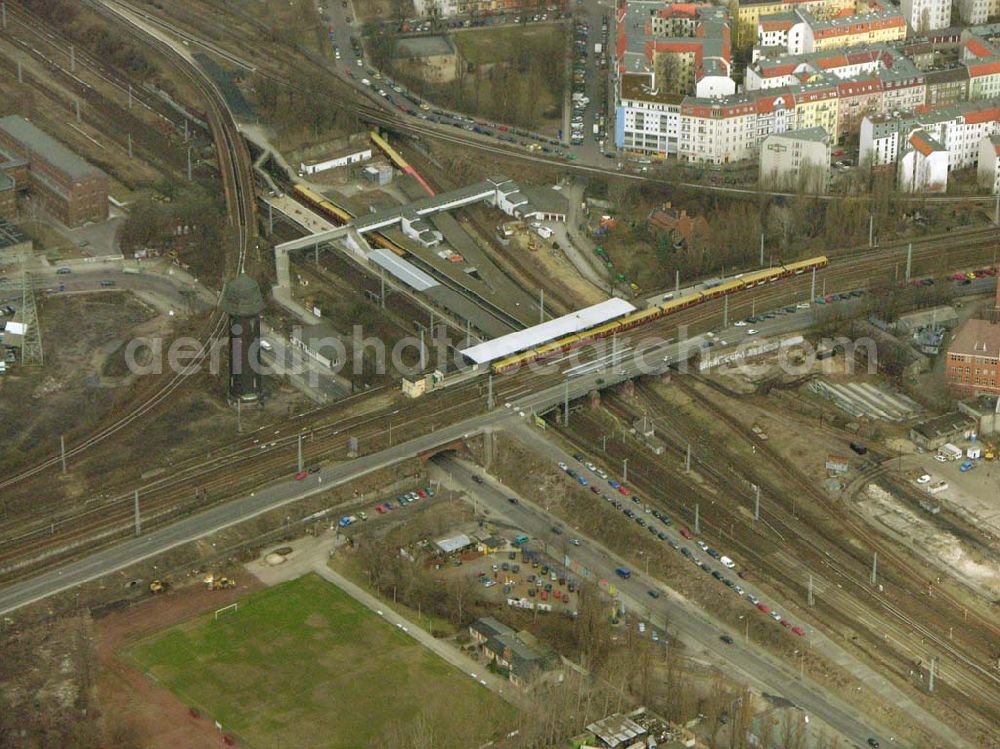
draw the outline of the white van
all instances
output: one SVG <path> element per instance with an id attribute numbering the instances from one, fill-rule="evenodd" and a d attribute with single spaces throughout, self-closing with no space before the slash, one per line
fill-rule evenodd
<path id="1" fill-rule="evenodd" d="M 733 560 L 726 556 L 722 556 L 719 561 L 728 569 L 732 569 L 736 566 Z"/>
<path id="2" fill-rule="evenodd" d="M 266 340 L 262 338 L 259 342 L 260 349 L 264 351 L 271 352 L 273 349 L 272 345 Z"/>

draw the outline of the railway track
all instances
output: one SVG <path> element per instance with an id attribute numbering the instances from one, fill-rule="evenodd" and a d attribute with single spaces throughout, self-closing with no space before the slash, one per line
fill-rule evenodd
<path id="1" fill-rule="evenodd" d="M 332 419 L 320 426 L 301 426 L 296 432 L 267 428 L 239 440 L 221 455 L 171 466 L 169 475 L 105 498 L 96 497 L 74 511 L 14 533 L 15 524 L 7 525 L 8 535 L 0 543 L 0 582 L 15 579 L 29 569 L 34 572 L 100 547 L 129 534 L 133 529 L 135 491 L 139 492 L 144 530 L 159 526 L 190 513 L 243 494 L 249 494 L 275 476 L 289 476 L 296 471 L 297 451 L 300 435 L 307 465 L 344 460 L 351 437 L 357 439 L 369 453 L 423 433 L 452 418 L 457 420 L 485 407 L 477 381 L 453 389 L 447 403 L 418 401 L 387 411 L 381 410 L 346 419 Z"/>
<path id="2" fill-rule="evenodd" d="M 253 235 L 252 180 L 248 173 L 241 142 L 213 84 L 204 80 L 185 65 L 181 67 L 201 89 L 209 102 L 222 173 L 226 182 L 227 205 L 238 234 L 238 254 L 232 266 L 243 268 Z M 883 272 L 887 262 L 900 262 L 905 253 L 901 247 L 890 251 L 878 250 L 855 257 L 835 258 L 822 277 L 844 289 L 852 285 L 862 286 L 867 279 Z M 127 414 L 68 450 L 67 457 L 77 457 L 87 450 L 130 426 L 139 418 L 148 414 L 169 397 L 189 374 L 182 372 L 172 377 L 153 394 Z M 735 298 L 730 310 L 733 315 L 757 302 L 763 308 L 790 302 L 808 289 L 807 279 L 795 279 L 782 289 L 766 288 L 750 292 L 751 296 Z M 668 335 L 677 326 L 706 327 L 720 314 L 721 303 L 711 304 L 686 312 L 643 331 L 651 335 L 661 332 Z M 518 394 L 557 381 L 562 375 L 556 370 L 540 374 L 514 375 L 497 388 L 497 399 L 516 398 Z M 952 251 L 951 261 L 958 266 L 983 258 L 990 243 L 985 231 L 975 230 L 962 235 L 962 249 Z M 930 239 L 914 247 L 914 269 L 922 273 L 924 264 L 941 257 L 940 239 Z M 34 467 L 0 482 L 0 488 L 7 488 L 57 465 L 60 457 L 54 456 Z M 213 319 L 208 339 L 218 337 L 222 327 L 221 316 Z M 196 476 L 179 474 L 175 480 L 190 491 Z M 131 492 L 118 496 L 117 503 L 125 503 L 132 498 Z M 93 533 L 100 534 L 100 527 L 87 526 Z M 259 477 L 276 475 L 263 469 Z M 122 524 L 120 520 L 108 519 L 108 524 Z M 93 6 L 104 9 L 104 4 L 93 2 Z"/>
<path id="3" fill-rule="evenodd" d="M 721 497 L 728 491 L 742 492 L 747 488 L 741 477 L 729 471 L 707 471 L 709 482 L 720 489 L 714 504 L 708 497 L 702 499 L 702 527 L 711 524 L 711 535 L 718 535 L 720 547 L 757 571 L 766 572 L 772 587 L 779 591 L 780 608 L 794 611 L 793 618 L 821 620 L 824 631 L 843 637 L 854 631 L 850 644 L 860 649 L 875 662 L 884 664 L 902 682 L 917 686 L 910 673 L 920 650 L 912 647 L 915 637 L 907 624 L 894 621 L 892 615 L 873 619 L 873 612 L 849 595 L 850 575 L 833 560 L 808 555 L 805 561 L 799 558 L 799 548 L 793 553 L 780 550 L 787 544 L 779 538 L 794 542 L 795 536 L 772 512 L 763 518 L 767 525 L 778 524 L 766 532 L 727 530 L 728 520 L 724 523 L 719 519 L 732 508 Z M 688 480 L 682 472 L 665 470 L 663 458 L 652 458 L 608 442 L 608 453 L 619 459 L 625 454 L 629 459 L 629 483 L 646 497 L 656 498 L 646 504 L 657 505 L 678 519 L 677 497 L 705 496 L 705 483 Z M 967 674 L 959 665 L 943 663 L 939 673 L 942 680 L 935 695 L 976 711 L 974 721 L 984 736 L 991 736 L 996 706 L 979 679 Z M 578 416 L 576 426 L 568 432 L 561 430 L 571 443 L 585 450 L 600 449 L 600 431 L 595 432 L 585 413 Z M 791 602 L 805 598 L 805 584 L 795 584 L 810 570 L 821 590 L 814 608 L 795 607 Z M 628 423 L 636 412 L 627 407 L 616 405 L 611 408 Z M 863 622 L 871 626 L 873 621 L 888 622 L 880 632 L 860 626 Z M 684 458 L 684 446 L 669 448 L 682 466 Z M 681 505 L 680 510 L 686 515 L 693 509 L 689 505 Z M 696 469 L 701 473 L 707 464 L 701 462 Z M 773 550 L 761 553 L 760 546 Z"/>
<path id="4" fill-rule="evenodd" d="M 155 48 L 169 60 L 173 59 L 175 67 L 202 95 L 207 105 L 209 122 L 216 147 L 230 221 L 235 233 L 235 256 L 228 259 L 226 272 L 231 275 L 245 270 L 249 250 L 255 245 L 256 229 L 254 186 L 249 156 L 233 118 L 216 86 L 175 53 L 167 44 L 145 34 L 116 14 L 107 11 L 103 3 L 88 0 L 88 4 L 113 21 L 129 30 L 129 35 Z M 156 409 L 191 376 L 197 373 L 224 330 L 225 322 L 222 314 L 216 313 L 202 332 L 202 345 L 189 364 L 167 378 L 153 393 L 116 420 L 67 449 L 66 457 L 76 457 L 120 432 Z M 57 454 L 32 467 L 0 481 L 0 489 L 7 488 L 56 466 L 62 461 Z M 84 53 L 79 62 L 111 82 L 103 66 Z M 17 16 L 20 23 L 35 26 L 41 25 L 25 14 Z"/>
<path id="5" fill-rule="evenodd" d="M 712 327 L 712 321 L 719 318 L 721 311 L 721 300 L 713 300 L 703 305 L 683 311 L 668 319 L 663 319 L 621 338 L 623 346 L 635 341 L 640 351 L 639 335 L 646 339 L 667 338 L 685 326 L 695 332 Z M 748 291 L 730 306 L 730 313 L 736 318 L 742 308 L 747 310 L 757 299 L 762 308 L 778 306 L 792 302 L 808 293 L 810 282 L 808 278 L 798 277 L 781 284 Z M 182 373 L 173 378 L 151 398 L 120 419 L 67 451 L 70 457 L 76 457 L 91 447 L 118 433 L 149 412 L 170 395 L 184 381 Z M 561 366 L 543 368 L 539 373 L 526 370 L 503 377 L 497 382 L 496 397 L 501 404 L 505 400 L 516 400 L 519 395 L 561 380 Z M 854 265 L 844 261 L 822 271 L 829 280 L 844 288 L 856 278 L 874 273 L 886 263 L 883 258 L 873 257 L 864 259 L 865 267 L 859 271 Z M 11 486 L 57 465 L 60 457 L 55 456 L 0 483 L 0 488 Z M 984 250 L 967 243 L 959 260 L 963 263 L 981 259 Z M 914 267 L 922 270 L 922 264 L 935 256 L 934 248 L 929 247 L 914 251 Z M 578 352 L 582 362 L 597 355 L 597 349 L 589 349 Z M 323 418 L 323 410 L 312 417 L 318 420 Z M 216 334 L 221 326 L 221 319 L 216 319 Z M 42 523 L 51 528 L 46 518 Z"/>
<path id="6" fill-rule="evenodd" d="M 296 50 L 286 64 L 300 67 L 304 63 L 335 78 L 342 84 L 347 85 L 350 93 L 347 99 L 362 119 L 414 135 L 427 137 L 501 156 L 556 167 L 564 171 L 608 177 L 609 172 L 604 166 L 592 166 L 560 158 L 541 156 L 513 147 L 504 146 L 482 135 L 457 130 L 448 126 L 427 124 L 359 91 L 345 80 L 337 66 Z M 220 43 L 186 29 L 178 28 L 177 24 L 122 0 L 102 0 L 106 5 L 126 9 L 133 14 L 192 45 L 197 45 L 239 67 L 268 77 L 284 86 L 295 88 L 294 82 L 281 72 L 267 66 L 262 62 L 251 62 Z M 716 194 L 744 195 L 750 197 L 765 195 L 788 198 L 800 197 L 795 193 L 759 190 L 755 187 L 745 188 L 680 181 L 673 179 L 615 171 L 614 177 L 640 182 L 700 190 Z M 910 202 L 955 203 L 993 205 L 994 199 L 989 196 L 962 196 L 914 195 L 900 197 Z M 811 195 L 811 197 L 828 202 L 843 200 L 856 200 L 856 195 Z M 215 32 L 221 37 L 221 31 L 216 24 Z M 271 30 L 261 26 L 262 34 Z"/>
<path id="7" fill-rule="evenodd" d="M 741 519 L 727 531 L 734 509 L 753 506 L 751 477 L 771 471 L 794 480 L 800 492 L 814 501 L 825 500 L 810 483 L 790 470 L 784 462 L 767 455 L 767 467 L 736 460 L 728 451 L 715 452 L 700 444 L 697 451 L 710 453 L 697 462 L 697 469 L 721 489 L 715 502 L 707 498 L 702 501 L 702 524 L 712 526 L 724 547 L 768 572 L 792 601 L 805 598 L 805 573 L 811 572 L 821 592 L 818 603 L 825 625 L 836 622 L 836 630 L 856 630 L 860 622 L 882 621 L 882 629 L 868 638 L 867 648 L 874 658 L 885 661 L 905 681 L 917 658 L 928 664 L 931 657 L 944 656 L 939 674 L 964 701 L 985 716 L 979 720 L 980 729 L 988 733 L 996 724 L 1000 677 L 992 667 L 990 643 L 995 642 L 996 628 L 988 617 L 975 613 L 966 622 L 956 601 L 941 596 L 930 606 L 920 598 L 922 574 L 882 544 L 874 546 L 890 567 L 883 570 L 883 579 L 895 598 L 917 603 L 922 619 L 938 617 L 962 632 L 957 642 L 945 637 L 896 603 L 860 581 L 864 579 L 866 562 L 850 552 L 856 549 L 821 524 L 818 529 L 804 527 L 801 518 L 769 492 L 761 520 L 769 531 L 763 532 Z M 631 482 L 659 499 L 664 499 L 662 487 L 673 486 L 690 496 L 704 495 L 704 488 L 681 473 L 664 470 L 664 460 L 652 460 L 641 453 L 629 452 Z M 656 409 L 658 432 L 666 441 L 679 466 L 683 464 L 686 443 L 698 439 L 687 424 L 643 387 L 641 396 Z M 634 404 L 623 404 L 612 398 L 614 411 L 627 423 L 638 413 Z M 852 521 L 847 526 L 858 537 L 868 540 L 869 534 Z M 711 410 L 713 417 L 724 418 L 725 412 L 717 407 Z M 896 655 L 887 658 L 886 649 L 896 650 Z M 969 631 L 977 629 L 981 636 L 973 638 Z M 764 488 L 771 482 L 755 478 Z M 755 442 L 759 455 L 763 443 Z M 749 438 L 742 426 L 738 433 Z M 677 505 L 668 508 L 675 514 Z"/>

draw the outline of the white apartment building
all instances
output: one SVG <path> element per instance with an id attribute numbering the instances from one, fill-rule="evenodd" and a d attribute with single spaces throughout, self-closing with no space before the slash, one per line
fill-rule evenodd
<path id="1" fill-rule="evenodd" d="M 898 183 L 900 190 L 907 192 L 929 191 L 944 192 L 947 188 L 949 155 L 947 149 L 923 129 L 912 132 L 904 142 L 898 164 Z"/>
<path id="2" fill-rule="evenodd" d="M 889 115 L 866 116 L 861 123 L 859 146 L 859 158 L 862 163 L 870 160 L 872 167 L 897 163 L 911 145 L 908 140 L 915 131 L 923 131 L 947 151 L 949 170 L 974 166 L 978 161 L 982 139 L 1000 133 L 1000 100 L 972 102 L 919 114 L 910 113 L 897 117 Z"/>
<path id="3" fill-rule="evenodd" d="M 662 94 L 654 95 L 640 90 L 640 95 L 647 98 L 634 98 L 629 93 L 642 84 L 637 80 L 623 80 L 621 84 L 622 98 L 616 112 L 617 118 L 615 130 L 617 146 L 628 151 L 661 156 L 677 154 L 680 129 L 680 106 L 684 97 L 673 94 Z M 636 78 L 635 76 L 623 76 L 623 79 Z"/>
<path id="4" fill-rule="evenodd" d="M 758 23 L 758 41 L 761 48 L 780 48 L 789 54 L 797 55 L 822 50 L 835 50 L 862 44 L 874 44 L 902 40 L 906 38 L 906 20 L 900 12 L 893 7 L 872 0 L 863 12 L 856 15 L 822 18 L 805 9 L 796 9 L 790 13 L 760 16 Z M 754 50 L 754 58 L 760 55 L 760 50 Z M 932 0 L 918 0 L 926 3 Z"/>
<path id="5" fill-rule="evenodd" d="M 759 171 L 760 184 L 772 189 L 785 190 L 803 190 L 810 193 L 825 193 L 830 181 L 831 141 L 829 134 L 820 126 L 770 135 L 763 140 L 760 148 Z"/>
<path id="6" fill-rule="evenodd" d="M 978 25 L 985 24 L 990 17 L 994 17 L 1000 14 L 1000 0 L 958 0 L 958 5 L 960 17 L 963 23 L 970 25 Z"/>
<path id="7" fill-rule="evenodd" d="M 952 0 L 901 0 L 900 8 L 910 28 L 918 35 L 925 34 L 930 31 L 949 27 L 951 23 Z"/>
<path id="8" fill-rule="evenodd" d="M 721 164 L 752 158 L 758 153 L 760 142 L 770 133 L 783 133 L 797 126 L 795 99 L 790 91 L 784 91 L 732 96 L 719 100 L 712 100 L 687 97 L 681 105 L 681 123 L 677 157 L 686 161 Z"/>
<path id="9" fill-rule="evenodd" d="M 646 0 L 631 0 L 620 8 L 616 21 L 618 34 L 615 137 L 617 148 L 639 153 L 662 156 L 677 154 L 680 135 L 680 105 L 687 94 L 709 99 L 734 95 L 737 87 L 731 76 L 729 30 L 726 9 L 704 3 L 668 3 Z M 663 69 L 672 70 L 664 80 L 660 80 Z"/>
<path id="10" fill-rule="evenodd" d="M 979 144 L 979 155 L 977 169 L 977 175 L 978 183 L 981 188 L 988 189 L 993 194 L 1000 194 L 1000 134 L 994 134 L 981 140 Z"/>
<path id="11" fill-rule="evenodd" d="M 899 65 L 914 67 L 895 50 L 883 45 L 863 45 L 855 47 L 800 54 L 781 54 L 774 56 L 761 56 L 746 69 L 744 79 L 745 91 L 753 91 L 802 83 L 817 75 L 832 75 L 839 79 L 852 78 L 859 75 L 877 73 Z"/>

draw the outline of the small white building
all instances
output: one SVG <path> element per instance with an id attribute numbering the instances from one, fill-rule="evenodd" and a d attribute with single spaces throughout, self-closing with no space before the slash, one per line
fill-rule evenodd
<path id="1" fill-rule="evenodd" d="M 324 171 L 345 166 L 364 162 L 372 159 L 372 148 L 368 148 L 357 151 L 353 150 L 338 154 L 322 161 L 300 163 L 300 175 L 312 175 Z"/>
<path id="2" fill-rule="evenodd" d="M 1000 194 L 1000 134 L 995 134 L 981 139 L 979 145 L 979 152 L 977 172 L 979 187 L 987 189 L 993 194 Z"/>
<path id="3" fill-rule="evenodd" d="M 900 8 L 910 28 L 918 35 L 925 34 L 930 31 L 949 27 L 951 23 L 952 0 L 901 0 Z"/>
<path id="4" fill-rule="evenodd" d="M 762 143 L 760 153 L 760 181 L 762 185 L 784 190 L 802 190 L 812 193 L 821 193 L 827 190 L 830 178 L 831 138 L 823 127 L 812 127 L 768 135 Z"/>
<path id="5" fill-rule="evenodd" d="M 420 243 L 425 247 L 432 247 L 440 244 L 443 239 L 442 233 L 432 228 L 428 222 L 414 212 L 405 214 L 401 217 L 401 229 L 404 235 Z"/>
<path id="6" fill-rule="evenodd" d="M 919 129 L 910 134 L 903 147 L 898 166 L 898 179 L 899 189 L 905 192 L 917 192 L 921 191 L 944 192 L 947 188 L 949 161 L 949 154 L 947 149 L 923 129 Z"/>

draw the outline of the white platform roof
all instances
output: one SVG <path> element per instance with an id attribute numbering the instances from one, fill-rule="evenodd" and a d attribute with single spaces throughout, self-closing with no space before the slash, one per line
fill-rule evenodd
<path id="1" fill-rule="evenodd" d="M 438 282 L 429 275 L 387 249 L 379 248 L 369 254 L 370 260 L 410 287 L 418 291 L 424 291 L 438 285 Z"/>
<path id="2" fill-rule="evenodd" d="M 579 332 L 635 311 L 635 307 L 624 299 L 612 298 L 605 301 L 532 327 L 493 339 L 460 351 L 463 355 L 479 365 L 529 349 L 557 338 Z"/>

